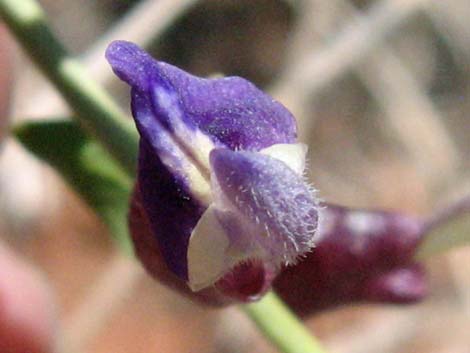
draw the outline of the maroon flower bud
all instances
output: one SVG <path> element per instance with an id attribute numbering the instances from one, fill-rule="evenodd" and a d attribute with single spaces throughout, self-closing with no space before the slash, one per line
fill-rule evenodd
<path id="1" fill-rule="evenodd" d="M 427 289 L 422 266 L 412 259 L 422 238 L 424 223 L 415 218 L 396 213 L 379 211 L 354 210 L 326 204 L 320 217 L 321 221 L 316 241 L 316 248 L 295 266 L 285 268 L 275 281 L 274 288 L 295 310 L 302 314 L 308 314 L 314 311 L 353 302 L 412 303 L 424 297 Z"/>

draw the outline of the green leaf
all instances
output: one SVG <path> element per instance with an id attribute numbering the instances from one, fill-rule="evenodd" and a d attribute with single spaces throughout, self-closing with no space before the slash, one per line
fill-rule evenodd
<path id="1" fill-rule="evenodd" d="M 59 172 L 70 185 L 102 219 L 107 225 L 114 238 L 127 254 L 133 253 L 127 226 L 127 213 L 132 181 L 104 149 L 96 142 L 83 133 L 77 123 L 64 120 L 50 120 L 46 121 L 27 122 L 15 128 L 14 132 L 19 141 L 32 153 L 49 164 Z"/>
<path id="2" fill-rule="evenodd" d="M 424 232 L 424 239 L 419 247 L 415 256 L 418 260 L 422 260 L 436 254 L 445 252 L 454 248 L 470 245 L 470 195 L 449 206 L 442 211 L 431 218 Z"/>

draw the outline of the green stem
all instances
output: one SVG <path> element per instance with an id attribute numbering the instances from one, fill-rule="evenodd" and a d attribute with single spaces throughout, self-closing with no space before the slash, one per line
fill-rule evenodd
<path id="1" fill-rule="evenodd" d="M 326 352 L 302 323 L 295 315 L 275 293 L 271 292 L 264 296 L 260 301 L 252 304 L 245 305 L 244 310 L 255 323 L 264 335 L 277 347 L 280 352 L 287 353 L 324 353 Z"/>
<path id="2" fill-rule="evenodd" d="M 107 94 L 87 73 L 80 63 L 68 55 L 66 50 L 50 30 L 43 12 L 35 0 L 0 0 L 0 15 L 4 20 L 25 50 L 59 91 L 73 110 L 82 128 L 89 133 L 95 136 L 118 161 L 121 165 L 130 175 L 134 175 L 136 162 L 138 137 L 132 123 Z"/>

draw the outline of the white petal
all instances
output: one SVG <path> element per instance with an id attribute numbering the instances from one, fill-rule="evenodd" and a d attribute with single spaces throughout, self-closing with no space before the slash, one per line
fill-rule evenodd
<path id="1" fill-rule="evenodd" d="M 237 263 L 236 257 L 227 256 L 227 252 L 230 245 L 229 238 L 225 231 L 217 219 L 215 212 L 215 206 L 211 205 L 204 213 L 192 233 L 189 241 L 188 252 L 188 276 L 189 280 L 188 285 L 194 291 L 200 290 L 213 284 Z"/>
<path id="2" fill-rule="evenodd" d="M 295 144 L 276 144 L 262 150 L 259 152 L 261 153 L 280 160 L 297 173 L 301 175 L 304 171 L 306 162 L 306 155 L 308 150 L 308 146 L 302 143 Z"/>

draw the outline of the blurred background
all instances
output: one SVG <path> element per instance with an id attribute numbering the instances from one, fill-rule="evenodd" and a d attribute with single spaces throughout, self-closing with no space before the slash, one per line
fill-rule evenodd
<path id="1" fill-rule="evenodd" d="M 309 176 L 323 199 L 348 206 L 393 209 L 424 216 L 470 191 L 470 8 L 468 0 L 184 0 L 97 1 L 42 0 L 55 32 L 72 52 L 81 58 L 96 78 L 129 110 L 127 88 L 115 79 L 103 58 L 104 49 L 111 39 L 129 39 L 148 47 L 154 56 L 198 75 L 222 74 L 243 76 L 269 92 L 289 108 L 298 118 L 300 139 L 309 145 Z M 59 302 L 63 345 L 67 352 L 186 353 L 216 353 L 274 352 L 237 308 L 214 311 L 196 306 L 154 282 L 136 265 L 118 255 L 106 235 L 106 229 L 86 206 L 51 169 L 29 155 L 11 138 L 6 138 L 0 152 L 0 237 L 45 272 Z M 421 304 L 403 307 L 376 305 L 360 305 L 328 311 L 308 319 L 308 324 L 332 353 L 405 353 L 418 352 L 441 353 L 470 353 L 470 250 L 467 246 L 427 261 L 432 291 L 430 297 Z M 6 117 L 13 124 L 23 120 L 67 116 L 68 111 L 58 96 L 14 43 L 1 36 L 0 53 L 14 56 L 12 69 L 2 59 L 0 73 L 0 135 L 4 135 Z"/>

